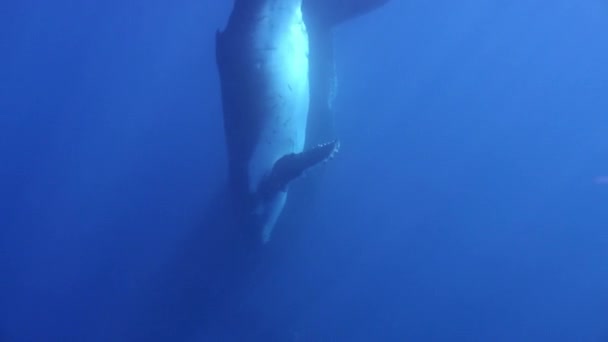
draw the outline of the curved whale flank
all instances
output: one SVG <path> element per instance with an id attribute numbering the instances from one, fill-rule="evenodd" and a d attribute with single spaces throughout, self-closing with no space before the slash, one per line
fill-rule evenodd
<path id="1" fill-rule="evenodd" d="M 309 105 L 309 86 L 308 37 L 301 10 L 301 0 L 236 0 L 226 30 L 217 33 L 216 42 L 217 62 L 220 76 L 224 117 L 224 126 L 228 151 L 229 177 L 233 198 L 239 219 L 247 229 L 261 235 L 262 240 L 266 242 L 285 204 L 289 183 L 309 168 L 330 157 L 339 148 L 336 141 L 304 151 Z"/>

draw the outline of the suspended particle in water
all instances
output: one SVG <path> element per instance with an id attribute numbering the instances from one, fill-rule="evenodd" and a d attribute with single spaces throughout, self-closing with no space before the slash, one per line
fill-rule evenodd
<path id="1" fill-rule="evenodd" d="M 604 185 L 608 186 L 608 176 L 599 176 L 595 178 L 594 182 L 599 185 Z"/>

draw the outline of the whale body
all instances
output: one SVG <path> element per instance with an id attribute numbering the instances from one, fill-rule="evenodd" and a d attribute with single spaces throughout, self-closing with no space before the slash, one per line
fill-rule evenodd
<path id="1" fill-rule="evenodd" d="M 302 0 L 236 0 L 225 30 L 216 34 L 216 55 L 221 85 L 224 125 L 228 156 L 230 188 L 236 216 L 247 231 L 260 235 L 263 242 L 267 241 L 285 204 L 289 184 L 309 168 L 331 157 L 339 147 L 338 141 L 332 141 L 304 150 L 309 112 L 310 90 L 309 85 L 308 36 L 302 13 Z"/>

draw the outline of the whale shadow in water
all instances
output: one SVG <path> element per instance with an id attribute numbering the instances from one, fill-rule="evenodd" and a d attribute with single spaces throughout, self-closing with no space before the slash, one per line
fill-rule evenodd
<path id="1" fill-rule="evenodd" d="M 264 256 L 264 251 L 258 237 L 244 232 L 235 220 L 228 191 L 222 188 L 209 202 L 200 219 L 175 247 L 175 251 L 149 280 L 148 285 L 139 295 L 140 306 L 125 336 L 125 340 L 168 341 L 192 341 L 200 332 L 218 334 L 230 331 L 235 326 L 230 321 L 237 321 L 239 314 L 238 307 L 257 268 Z"/>
<path id="2" fill-rule="evenodd" d="M 271 293 L 256 293 L 254 301 L 250 300 L 257 284 L 266 280 L 272 275 L 275 258 L 284 249 L 272 247 L 273 242 L 263 245 L 255 232 L 247 233 L 235 218 L 233 205 L 228 190 L 222 188 L 209 202 L 199 220 L 181 242 L 174 246 L 175 251 L 149 280 L 147 285 L 138 296 L 136 314 L 124 335 L 124 341 L 248 341 L 256 340 L 271 341 L 293 341 L 293 334 L 286 325 L 278 325 L 259 314 L 267 309 L 257 304 L 265 302 L 272 303 Z M 299 229 L 302 227 L 285 227 L 280 223 L 281 229 Z"/>

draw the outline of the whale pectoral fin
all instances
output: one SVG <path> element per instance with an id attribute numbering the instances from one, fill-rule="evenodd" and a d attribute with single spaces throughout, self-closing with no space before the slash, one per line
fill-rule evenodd
<path id="1" fill-rule="evenodd" d="M 347 1 L 341 0 L 304 0 L 303 5 L 305 15 L 311 17 L 315 17 L 326 25 L 333 26 L 353 18 L 364 14 L 370 12 L 386 4 L 391 0 L 351 0 Z"/>
<path id="2" fill-rule="evenodd" d="M 270 174 L 260 189 L 265 195 L 271 195 L 281 191 L 285 191 L 289 183 L 301 176 L 305 171 L 333 157 L 339 149 L 340 145 L 339 141 L 335 140 L 327 143 L 321 144 L 302 152 L 287 154 L 276 161 Z"/>

